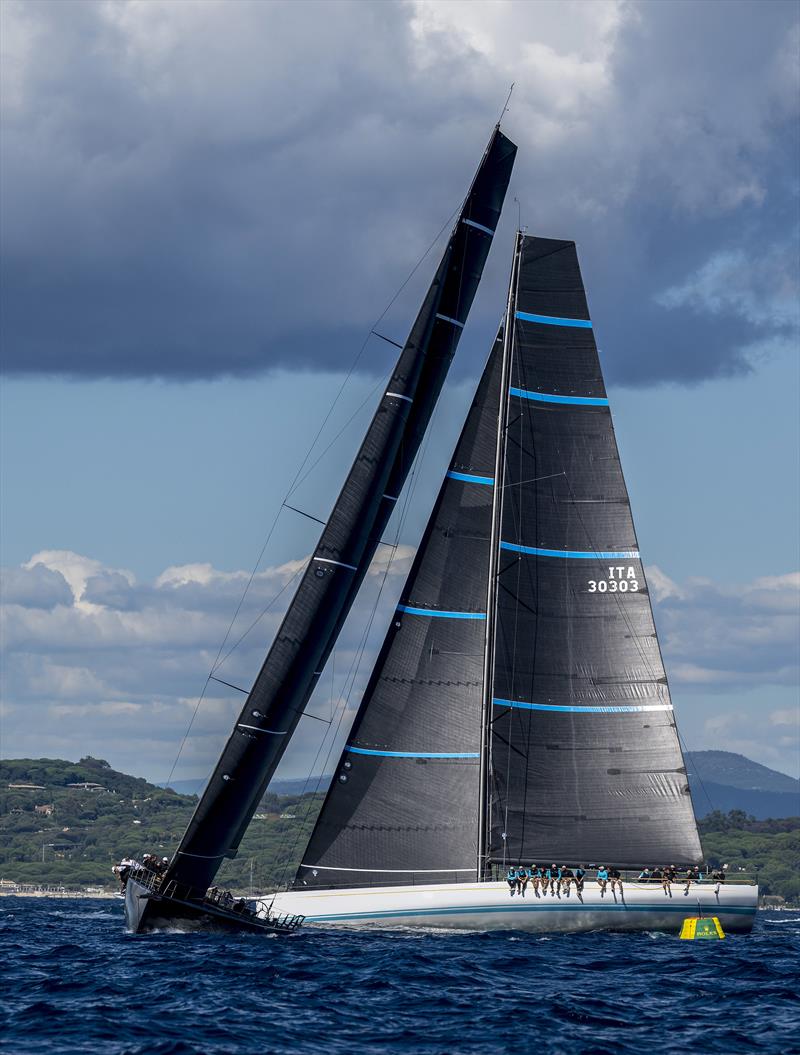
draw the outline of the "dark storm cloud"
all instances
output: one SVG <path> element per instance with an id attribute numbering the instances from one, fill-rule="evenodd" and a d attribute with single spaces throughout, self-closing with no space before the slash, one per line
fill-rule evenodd
<path id="1" fill-rule="evenodd" d="M 690 381 L 746 370 L 756 348 L 791 333 L 797 214 L 793 5 L 778 3 L 659 4 L 459 5 L 460 14 L 435 3 L 176 4 L 4 3 L 3 340 L 5 370 L 15 373 L 188 378 L 251 373 L 277 366 L 311 368 L 348 366 L 361 336 L 462 195 L 510 79 L 519 82 L 506 126 L 520 146 L 515 185 L 530 230 L 578 240 L 601 345 L 610 379 L 632 385 L 667 379 Z M 775 286 L 725 298 L 723 261 L 733 254 L 784 261 Z M 499 314 L 514 207 L 503 225 L 473 317 L 487 326 Z M 386 326 L 400 338 L 415 305 L 411 296 Z M 702 297 L 686 284 L 705 275 Z"/>

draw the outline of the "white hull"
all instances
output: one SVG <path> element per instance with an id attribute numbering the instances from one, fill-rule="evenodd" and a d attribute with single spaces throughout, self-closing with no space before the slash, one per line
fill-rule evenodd
<path id="1" fill-rule="evenodd" d="M 718 916 L 725 931 L 744 933 L 751 931 L 757 906 L 758 888 L 754 885 L 723 884 L 718 891 L 714 884 L 694 884 L 685 897 L 683 884 L 674 884 L 671 898 L 657 884 L 625 884 L 623 895 L 607 892 L 603 898 L 596 882 L 586 882 L 581 901 L 573 888 L 569 896 L 536 895 L 532 889 L 511 897 L 506 882 L 494 882 L 324 890 L 290 891 L 262 899 L 260 906 L 272 905 L 273 912 L 305 915 L 307 924 L 381 928 L 418 927 L 481 931 L 512 930 L 539 932 L 622 931 L 679 931 L 684 918 L 693 915 Z"/>

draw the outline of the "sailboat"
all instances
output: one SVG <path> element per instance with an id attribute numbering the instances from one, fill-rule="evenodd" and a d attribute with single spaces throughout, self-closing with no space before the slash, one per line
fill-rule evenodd
<path id="1" fill-rule="evenodd" d="M 716 916 L 728 932 L 749 932 L 757 906 L 758 886 L 704 875 L 687 883 L 636 881 L 647 864 L 687 869 L 703 860 L 687 776 L 574 242 L 516 234 L 506 311 L 405 586 L 291 890 L 262 901 L 263 907 L 300 913 L 310 922 L 354 926 L 412 926 L 540 931 L 677 930 L 688 915 Z M 580 893 L 571 882 L 512 894 L 502 877 L 508 865 L 612 866 L 624 877 L 621 885 L 587 881 Z"/>
<path id="2" fill-rule="evenodd" d="M 313 692 L 373 558 L 414 461 L 452 362 L 488 257 L 513 168 L 517 148 L 496 125 L 458 215 L 436 271 L 351 468 L 265 660 L 176 851 L 163 873 L 137 867 L 124 873 L 127 929 L 135 933 L 174 927 L 196 926 L 288 933 L 302 921 L 302 913 L 232 904 L 219 898 L 211 884 L 224 860 L 233 857 Z"/>
<path id="3" fill-rule="evenodd" d="M 547 931 L 616 930 L 679 930 L 686 915 L 715 915 L 727 931 L 749 931 L 757 904 L 757 886 L 733 882 L 637 883 L 634 876 L 648 863 L 689 867 L 701 861 L 701 849 L 669 692 L 574 242 L 516 234 L 505 312 L 455 450 L 292 888 L 260 899 L 237 918 L 207 894 L 223 859 L 233 856 L 312 693 L 382 535 L 431 416 L 480 279 L 508 186 L 516 148 L 496 127 L 408 340 L 290 607 L 166 874 L 150 882 L 138 872 L 126 881 L 126 913 L 129 930 L 146 931 L 184 923 L 287 931 L 299 924 Z M 511 895 L 504 870 L 537 862 L 585 866 L 590 877 L 580 892 L 569 885 Z M 635 874 L 610 890 L 592 878 L 591 867 L 606 863 Z"/>

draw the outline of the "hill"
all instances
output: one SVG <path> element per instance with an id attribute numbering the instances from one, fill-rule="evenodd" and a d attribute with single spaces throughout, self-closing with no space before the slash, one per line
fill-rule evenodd
<path id="1" fill-rule="evenodd" d="M 151 852 L 169 856 L 173 852 L 191 816 L 197 799 L 113 770 L 106 761 L 86 757 L 78 763 L 49 759 L 6 760 L 0 763 L 0 877 L 20 883 L 73 886 L 114 885 L 111 868 L 121 857 Z M 224 863 L 219 882 L 232 888 L 247 889 L 251 878 L 255 886 L 267 888 L 293 874 L 322 800 L 320 795 L 278 797 L 267 792 L 242 844 L 238 858 Z"/>
<path id="2" fill-rule="evenodd" d="M 737 753 L 722 751 L 686 752 L 687 770 L 696 816 L 701 817 L 717 809 L 723 812 L 740 810 L 759 819 L 800 816 L 800 781 L 751 760 Z M 279 795 L 301 795 L 305 789 L 306 779 L 274 779 L 267 791 Z M 175 791 L 185 794 L 199 794 L 204 786 L 205 780 L 183 780 L 170 785 Z M 327 775 L 311 780 L 311 786 L 325 792 L 330 784 L 333 776 Z"/>
<path id="3" fill-rule="evenodd" d="M 779 895 L 792 905 L 800 902 L 800 817 L 771 820 L 758 820 L 735 810 L 726 814 L 717 811 L 704 818 L 699 825 L 703 849 L 708 861 L 715 867 L 727 864 L 730 875 L 742 871 L 757 876 L 761 895 Z"/>
<path id="4" fill-rule="evenodd" d="M 800 816 L 800 781 L 755 762 L 737 753 L 722 751 L 687 752 L 685 758 L 696 817 L 702 817 L 715 810 L 726 812 L 739 810 L 758 819 Z"/>
<path id="5" fill-rule="evenodd" d="M 0 878 L 16 882 L 73 887 L 92 885 L 115 886 L 110 867 L 124 856 L 151 852 L 169 856 L 176 847 L 195 806 L 196 799 L 113 770 L 106 761 L 86 757 L 77 763 L 50 759 L 8 760 L 0 763 Z M 740 811 L 725 813 L 716 811 L 699 823 L 704 852 L 711 865 L 729 864 L 731 870 L 757 873 L 764 894 L 776 894 L 794 902 L 800 899 L 800 817 L 764 821 Z M 268 791 L 245 836 L 236 859 L 225 863 L 219 874 L 219 884 L 241 891 L 273 889 L 293 877 L 324 796 L 316 794 L 278 796 Z"/>
<path id="6" fill-rule="evenodd" d="M 271 781 L 267 789 L 268 792 L 279 796 L 294 796 L 301 795 L 310 789 L 326 792 L 332 780 L 331 775 L 308 778 L 278 778 Z M 205 779 L 186 779 L 158 785 L 162 787 L 169 787 L 180 794 L 189 795 L 200 795 L 206 783 Z"/>

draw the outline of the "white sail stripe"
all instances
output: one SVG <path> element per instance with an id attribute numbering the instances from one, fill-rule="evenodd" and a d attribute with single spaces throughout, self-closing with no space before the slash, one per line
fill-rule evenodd
<path id="1" fill-rule="evenodd" d="M 437 313 L 435 317 L 440 320 L 448 322 L 457 327 L 463 329 L 465 324 L 454 318 L 441 314 Z"/>
<path id="2" fill-rule="evenodd" d="M 495 230 L 488 227 L 468 218 L 465 218 L 461 221 L 466 225 L 472 227 L 493 237 Z"/>
<path id="3" fill-rule="evenodd" d="M 381 496 L 384 498 L 391 501 L 398 501 L 398 496 L 393 496 L 385 493 Z"/>
<path id="4" fill-rule="evenodd" d="M 286 731 L 276 731 L 242 723 L 237 723 L 237 728 L 242 728 L 259 732 L 271 735 L 276 735 L 280 736 L 287 735 Z"/>
<path id="5" fill-rule="evenodd" d="M 458 872 L 475 872 L 475 866 L 464 868 L 432 869 L 394 869 L 372 868 L 349 868 L 337 866 L 332 866 L 312 865 L 301 863 L 300 867 L 310 869 L 354 872 L 373 873 L 377 872 L 387 874 L 450 874 Z"/>
<path id="6" fill-rule="evenodd" d="M 316 556 L 311 559 L 320 562 L 338 566 L 343 567 L 350 570 L 358 570 L 357 567 L 349 564 L 329 559 L 317 557 Z"/>
<path id="7" fill-rule="evenodd" d="M 388 397 L 397 398 L 405 401 L 409 403 L 413 403 L 413 399 L 404 395 L 397 393 L 388 391 L 384 394 Z"/>

